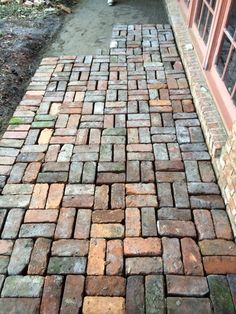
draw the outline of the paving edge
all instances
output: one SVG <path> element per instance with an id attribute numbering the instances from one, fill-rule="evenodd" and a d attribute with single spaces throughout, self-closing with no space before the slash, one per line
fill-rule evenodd
<path id="1" fill-rule="evenodd" d="M 226 206 L 227 211 L 231 222 L 235 238 L 236 238 L 236 160 L 235 156 L 236 152 L 236 121 L 235 121 L 229 134 L 227 134 L 224 125 L 208 87 L 192 43 L 189 30 L 188 30 L 181 11 L 176 0 L 165 0 L 168 16 L 175 36 L 176 42 L 188 79 L 197 113 L 199 117 L 203 131 L 218 181 Z"/>

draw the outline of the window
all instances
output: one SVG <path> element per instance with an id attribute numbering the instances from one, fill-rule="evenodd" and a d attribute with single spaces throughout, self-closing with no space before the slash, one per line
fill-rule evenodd
<path id="1" fill-rule="evenodd" d="M 235 105 L 236 105 L 236 3 L 234 2 L 230 11 L 230 15 L 229 16 L 228 21 L 223 31 L 223 36 L 220 49 L 216 59 L 216 64 L 217 70 L 229 93 Z"/>
<path id="2" fill-rule="evenodd" d="M 198 31 L 204 42 L 207 45 L 211 28 L 213 19 L 216 2 L 218 0 L 199 0 L 197 6 L 196 16 L 195 19 L 195 23 L 197 27 Z"/>

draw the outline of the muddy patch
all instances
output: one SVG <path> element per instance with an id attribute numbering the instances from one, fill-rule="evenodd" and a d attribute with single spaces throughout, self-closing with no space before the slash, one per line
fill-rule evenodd
<path id="1" fill-rule="evenodd" d="M 33 19 L 21 20 L 17 20 L 17 19 L 9 21 L 0 20 L 0 135 L 2 135 L 7 126 L 8 122 L 17 106 L 24 94 L 30 79 L 39 65 L 43 50 L 55 34 L 59 29 L 62 23 L 62 16 L 52 15 L 38 17 Z"/>

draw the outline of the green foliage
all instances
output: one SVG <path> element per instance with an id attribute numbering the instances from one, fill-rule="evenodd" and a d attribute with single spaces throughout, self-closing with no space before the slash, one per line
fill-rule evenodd
<path id="1" fill-rule="evenodd" d="M 0 7 L 0 19 L 9 18 L 24 18 L 28 17 L 32 18 L 38 15 L 39 15 L 43 8 L 43 6 L 41 6 L 35 7 L 37 6 L 30 7 L 23 5 L 19 4 L 15 1 L 11 1 L 11 2 L 5 4 L 1 4 Z"/>

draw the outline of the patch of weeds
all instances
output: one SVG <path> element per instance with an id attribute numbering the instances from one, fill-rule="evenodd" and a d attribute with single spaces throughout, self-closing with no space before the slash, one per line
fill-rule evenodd
<path id="1" fill-rule="evenodd" d="M 29 7 L 16 3 L 18 2 L 13 1 L 8 3 L 0 5 L 0 19 L 19 18 L 34 17 L 40 14 L 44 8 L 44 6 L 37 6 Z"/>
<path id="2" fill-rule="evenodd" d="M 16 117 L 12 117 L 9 122 L 9 124 L 14 125 L 16 125 L 23 124 L 24 120 L 23 118 Z"/>

